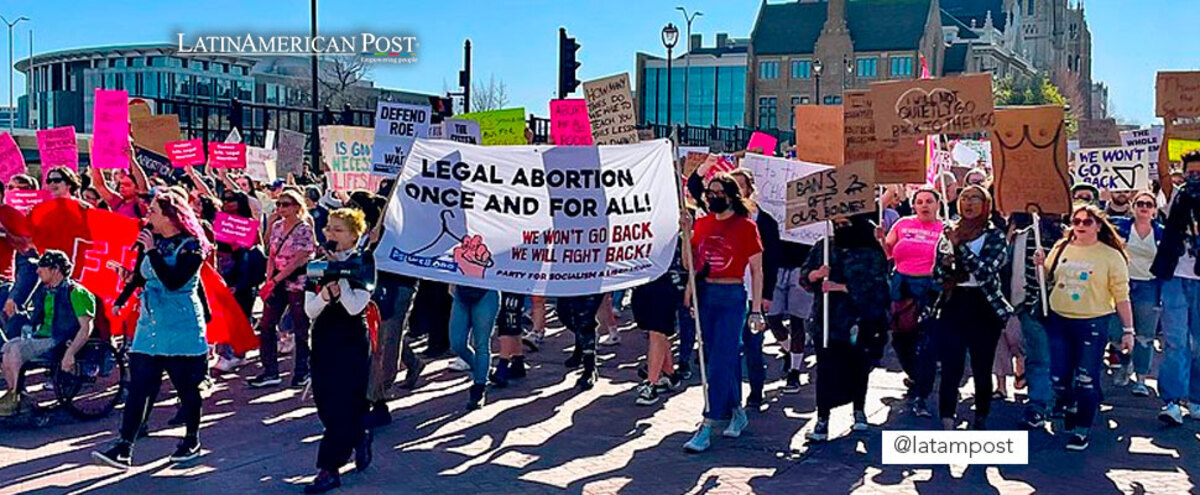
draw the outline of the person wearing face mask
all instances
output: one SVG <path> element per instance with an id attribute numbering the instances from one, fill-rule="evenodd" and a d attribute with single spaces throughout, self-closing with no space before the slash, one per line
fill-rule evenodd
<path id="1" fill-rule="evenodd" d="M 1158 374 L 1159 393 L 1165 404 L 1159 415 L 1159 419 L 1171 426 L 1181 425 L 1185 415 L 1200 416 L 1200 346 L 1188 343 L 1200 342 L 1200 266 L 1197 261 L 1200 250 L 1200 232 L 1196 226 L 1200 216 L 1200 151 L 1193 151 L 1183 155 L 1184 183 L 1173 191 L 1162 238 L 1150 270 L 1162 283 L 1164 359 L 1161 363 Z"/>
<path id="2" fill-rule="evenodd" d="M 1158 221 L 1156 195 L 1148 191 L 1142 191 L 1133 196 L 1134 217 L 1113 218 L 1113 223 L 1125 245 L 1129 261 L 1130 291 L 1135 331 L 1135 344 L 1131 354 L 1121 354 L 1123 367 L 1114 375 L 1115 385 L 1120 386 L 1128 385 L 1132 374 L 1136 372 L 1136 381 L 1131 388 L 1132 395 L 1147 398 L 1150 394 L 1144 380 L 1150 372 L 1154 353 L 1153 342 L 1161 316 L 1161 281 L 1150 272 L 1164 229 L 1162 223 Z M 1110 333 L 1110 344 L 1117 344 L 1113 338 Z"/>
<path id="3" fill-rule="evenodd" d="M 982 186 L 965 187 L 958 198 L 960 219 L 944 231 L 938 244 L 933 277 L 942 287 L 942 293 L 936 306 L 936 345 L 942 366 L 942 374 L 939 392 L 939 412 L 945 430 L 952 430 L 955 424 L 959 383 L 963 373 L 966 352 L 970 352 L 975 395 L 974 429 L 986 429 L 986 419 L 989 413 L 993 387 L 991 374 L 996 346 L 1006 321 L 1013 311 L 1002 291 L 1001 271 L 1007 260 L 1007 242 L 1005 233 L 989 220 L 992 207 L 991 197 Z"/>

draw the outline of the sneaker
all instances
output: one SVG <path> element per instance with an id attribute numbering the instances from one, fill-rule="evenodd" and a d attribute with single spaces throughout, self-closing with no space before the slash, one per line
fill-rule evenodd
<path id="1" fill-rule="evenodd" d="M 748 396 L 746 400 L 746 409 L 761 412 L 763 409 L 764 399 L 761 393 L 757 393 L 751 392 Z"/>
<path id="2" fill-rule="evenodd" d="M 1139 397 L 1150 397 L 1150 392 L 1148 388 L 1144 383 L 1136 382 L 1132 386 L 1130 391 L 1132 395 Z"/>
<path id="3" fill-rule="evenodd" d="M 921 418 L 930 418 L 933 416 L 928 408 L 924 398 L 916 398 L 910 400 L 910 409 L 915 416 Z"/>
<path id="4" fill-rule="evenodd" d="M 712 425 L 705 421 L 698 429 L 689 441 L 685 443 L 684 450 L 691 453 L 698 453 L 703 452 L 709 449 L 711 445 Z"/>
<path id="5" fill-rule="evenodd" d="M 829 435 L 829 422 L 827 418 L 819 418 L 816 425 L 812 431 L 808 432 L 805 436 L 809 441 L 816 442 L 823 442 L 827 440 Z"/>
<path id="6" fill-rule="evenodd" d="M 863 432 L 868 430 L 870 425 L 869 424 L 865 411 L 859 410 L 855 410 L 853 413 L 854 422 L 852 430 L 856 432 Z"/>
<path id="7" fill-rule="evenodd" d="M 679 381 L 675 375 L 663 375 L 654 386 L 657 392 L 663 393 L 675 390 L 679 386 Z"/>
<path id="8" fill-rule="evenodd" d="M 471 370 L 471 365 L 461 358 L 456 357 L 454 361 L 448 366 L 450 370 L 458 372 L 463 372 Z"/>
<path id="9" fill-rule="evenodd" d="M 281 384 L 282 380 L 278 375 L 272 374 L 263 374 L 249 380 L 248 385 L 252 388 L 261 388 L 277 386 Z"/>
<path id="10" fill-rule="evenodd" d="M 1065 448 L 1070 451 L 1082 451 L 1087 449 L 1089 445 L 1089 439 L 1087 435 L 1076 433 L 1071 436 Z"/>
<path id="11" fill-rule="evenodd" d="M 294 351 L 295 345 L 294 335 L 284 333 L 279 336 L 278 355 L 286 355 L 290 354 Z"/>
<path id="12" fill-rule="evenodd" d="M 655 404 L 659 401 L 659 393 L 655 390 L 656 388 L 648 383 L 644 383 L 638 386 L 638 394 L 635 403 L 638 405 L 647 406 Z"/>
<path id="13" fill-rule="evenodd" d="M 782 388 L 783 393 L 792 394 L 799 393 L 801 389 L 800 376 L 800 370 L 790 370 L 787 375 L 784 387 Z"/>
<path id="14" fill-rule="evenodd" d="M 1115 370 L 1113 378 L 1113 385 L 1117 387 L 1125 387 L 1129 385 L 1131 381 L 1132 365 L 1128 364 Z"/>
<path id="15" fill-rule="evenodd" d="M 469 398 L 467 408 L 469 410 L 477 410 L 484 406 L 485 400 L 486 384 L 472 384 L 469 391 Z"/>
<path id="16" fill-rule="evenodd" d="M 293 388 L 305 387 L 310 383 L 311 379 L 311 375 L 307 372 L 302 372 L 300 373 L 294 373 L 290 383 Z"/>
<path id="17" fill-rule="evenodd" d="M 1200 420 L 1200 403 L 1194 402 L 1189 400 L 1186 405 L 1186 409 L 1183 410 L 1183 417 L 1189 417 L 1195 420 Z"/>
<path id="18" fill-rule="evenodd" d="M 500 359 L 495 368 L 489 376 L 490 383 L 496 388 L 504 388 L 508 386 L 508 360 L 504 359 Z"/>
<path id="19" fill-rule="evenodd" d="M 120 469 L 129 469 L 132 465 L 131 457 L 132 449 L 132 445 L 124 441 L 120 441 L 108 450 L 101 452 L 93 452 L 92 457 L 96 460 L 104 464 Z"/>
<path id="20" fill-rule="evenodd" d="M 693 373 L 690 365 L 686 363 L 679 363 L 676 367 L 676 375 L 680 378 L 680 382 L 689 380 L 693 377 Z"/>
<path id="21" fill-rule="evenodd" d="M 228 358 L 220 356 L 213 368 L 223 373 L 227 373 L 235 371 L 239 367 L 243 366 L 246 362 L 246 360 L 238 357 Z"/>
<path id="22" fill-rule="evenodd" d="M 527 348 L 529 352 L 538 352 L 543 340 L 543 336 L 530 330 L 522 332 L 521 338 L 522 344 Z"/>
<path id="23" fill-rule="evenodd" d="M 169 458 L 169 461 L 173 463 L 181 463 L 190 461 L 201 457 L 200 442 L 196 439 L 185 439 L 178 444 L 176 449 Z"/>
<path id="24" fill-rule="evenodd" d="M 1042 413 L 1032 409 L 1026 409 L 1021 420 L 1018 423 L 1022 429 L 1031 430 L 1039 430 L 1044 428 L 1046 420 L 1045 416 Z"/>
<path id="25" fill-rule="evenodd" d="M 615 333 L 609 333 L 603 336 L 599 339 L 598 344 L 602 346 L 615 346 L 620 344 L 621 339 L 619 334 L 614 332 Z"/>
<path id="26" fill-rule="evenodd" d="M 1158 415 L 1158 419 L 1170 426 L 1178 426 L 1183 424 L 1183 417 L 1182 410 L 1179 404 L 1172 402 L 1163 407 Z"/>
<path id="27" fill-rule="evenodd" d="M 748 418 L 744 408 L 734 408 L 730 422 L 726 429 L 723 431 L 722 435 L 729 438 L 739 438 L 748 425 Z"/>
<path id="28" fill-rule="evenodd" d="M 406 374 L 404 380 L 401 382 L 400 387 L 406 389 L 414 389 L 417 385 L 425 365 L 424 361 L 417 359 L 415 365 L 406 370 Z"/>

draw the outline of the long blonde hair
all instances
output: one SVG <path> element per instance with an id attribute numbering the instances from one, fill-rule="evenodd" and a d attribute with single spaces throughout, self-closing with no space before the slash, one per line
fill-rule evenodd
<path id="1" fill-rule="evenodd" d="M 298 192 L 291 190 L 285 190 L 280 193 L 280 197 L 286 197 L 290 199 L 298 205 L 298 216 L 301 221 L 308 224 L 312 224 L 313 221 L 306 206 L 306 202 L 302 196 Z"/>

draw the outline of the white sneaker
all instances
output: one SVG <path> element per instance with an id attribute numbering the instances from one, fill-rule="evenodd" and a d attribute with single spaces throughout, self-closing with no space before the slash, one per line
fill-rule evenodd
<path id="1" fill-rule="evenodd" d="M 1186 406 L 1186 410 L 1183 415 L 1186 417 L 1190 416 L 1194 420 L 1200 420 L 1200 403 L 1195 402 L 1189 400 Z"/>
<path id="2" fill-rule="evenodd" d="M 294 337 L 290 334 L 280 334 L 278 354 L 282 355 L 291 354 L 295 348 L 295 342 Z"/>
<path id="3" fill-rule="evenodd" d="M 471 369 L 471 365 L 461 358 L 455 358 L 455 360 L 449 365 L 449 369 L 453 371 L 462 372 L 468 371 Z"/>
<path id="4" fill-rule="evenodd" d="M 226 359 L 224 356 L 220 356 L 213 368 L 221 372 L 227 373 L 235 370 L 239 367 L 244 365 L 246 361 L 242 358 L 235 357 Z"/>
<path id="5" fill-rule="evenodd" d="M 1163 407 L 1157 417 L 1163 422 L 1171 426 L 1177 426 L 1183 424 L 1183 414 L 1182 409 L 1179 404 L 1172 402 Z"/>
<path id="6" fill-rule="evenodd" d="M 621 340 L 619 334 L 614 332 L 615 333 L 609 333 L 601 337 L 598 342 L 600 346 L 612 346 L 619 345 Z"/>

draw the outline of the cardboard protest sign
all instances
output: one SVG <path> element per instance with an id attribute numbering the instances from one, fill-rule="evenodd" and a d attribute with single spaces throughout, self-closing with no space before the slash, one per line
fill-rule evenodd
<path id="1" fill-rule="evenodd" d="M 799 105 L 794 108 L 794 117 L 796 150 L 796 158 L 801 161 L 837 166 L 844 163 L 845 144 L 844 111 L 841 105 Z"/>
<path id="2" fill-rule="evenodd" d="M 845 145 L 843 163 L 853 163 L 867 161 L 874 162 L 877 158 L 879 148 L 876 141 L 874 118 L 869 92 L 865 91 L 849 91 L 844 92 L 844 114 L 843 118 Z M 877 179 L 888 178 L 889 174 L 877 170 Z"/>
<path id="3" fill-rule="evenodd" d="M 1070 212 L 1070 176 L 1066 146 L 1065 114 L 1062 106 L 1045 106 L 1004 108 L 996 111 L 996 126 L 992 134 L 994 200 L 997 208 L 1004 213 L 1027 212 L 1034 208 L 1044 214 L 1066 214 Z"/>
<path id="4" fill-rule="evenodd" d="M 919 79 L 872 83 L 870 93 L 874 112 L 876 137 L 882 139 L 909 137 L 917 138 L 937 134 L 963 134 L 991 129 L 995 122 L 992 88 L 992 74 L 986 73 L 933 79 Z"/>
<path id="5" fill-rule="evenodd" d="M 225 143 L 212 141 L 208 143 L 208 163 L 215 168 L 246 168 L 246 145 L 242 143 Z"/>
<path id="6" fill-rule="evenodd" d="M 129 142 L 130 132 L 128 94 L 123 90 L 110 90 L 96 89 L 93 108 L 93 127 L 90 156 L 92 166 L 102 169 L 128 169 L 131 158 L 131 151 Z"/>
<path id="7" fill-rule="evenodd" d="M 600 145 L 637 143 L 639 139 L 636 124 L 636 117 L 628 72 L 616 75 L 585 82 L 583 84 L 595 144 Z"/>
<path id="8" fill-rule="evenodd" d="M 192 139 L 183 141 L 175 141 L 166 144 L 166 155 L 170 159 L 172 166 L 180 168 L 188 166 L 203 165 L 207 160 L 202 139 Z"/>
<path id="9" fill-rule="evenodd" d="M 1189 121 L 1182 119 L 1169 123 L 1164 131 L 1164 139 L 1168 138 L 1172 138 L 1197 141 L 1200 141 L 1200 118 L 1194 118 Z"/>
<path id="10" fill-rule="evenodd" d="M 710 156 L 708 153 L 696 152 L 690 152 L 686 157 L 683 167 L 683 177 L 686 178 L 691 176 Z"/>
<path id="11" fill-rule="evenodd" d="M 778 222 L 780 233 L 780 238 L 785 241 L 812 245 L 826 234 L 826 225 L 824 221 L 797 228 L 788 229 L 784 221 L 786 214 L 788 183 L 821 171 L 830 170 L 829 166 L 775 157 L 770 157 L 748 153 L 742 160 L 742 166 L 750 170 L 753 175 L 757 192 L 755 200 L 760 208 Z"/>
<path id="12" fill-rule="evenodd" d="M 224 242 L 235 246 L 248 247 L 256 245 L 259 223 L 252 219 L 217 211 L 213 224 L 214 239 L 218 242 Z"/>
<path id="13" fill-rule="evenodd" d="M 1080 120 L 1078 123 L 1078 133 L 1077 135 L 1081 148 L 1095 148 L 1120 146 L 1122 141 L 1114 119 L 1108 119 Z"/>
<path id="14" fill-rule="evenodd" d="M 161 115 L 144 115 L 131 120 L 131 132 L 135 145 L 167 157 L 166 143 L 180 140 L 180 126 L 178 114 L 163 114 Z"/>
<path id="15" fill-rule="evenodd" d="M 0 134 L 0 182 L 7 184 L 9 180 L 12 176 L 26 172 L 26 164 L 22 153 L 11 135 L 6 132 Z"/>
<path id="16" fill-rule="evenodd" d="M 358 189 L 377 191 L 380 183 L 385 177 L 371 174 L 371 160 L 374 135 L 374 129 L 366 127 L 342 126 L 320 126 L 319 131 L 322 161 L 329 171 L 330 185 L 334 191 L 352 191 Z"/>
<path id="17" fill-rule="evenodd" d="M 759 153 L 769 156 L 773 156 L 776 150 L 778 142 L 777 138 L 768 134 L 756 130 L 752 135 L 745 149 L 753 151 L 757 149 Z"/>
<path id="18" fill-rule="evenodd" d="M 62 166 L 78 172 L 79 155 L 77 144 L 75 126 L 66 126 L 49 129 L 38 130 L 36 134 L 41 164 L 43 184 L 47 172 L 52 168 Z"/>
<path id="19" fill-rule="evenodd" d="M 375 123 L 375 139 L 372 157 L 372 173 L 383 175 L 387 177 L 394 177 L 398 174 L 415 138 L 427 138 L 431 115 L 430 106 L 380 101 L 378 105 Z"/>
<path id="20" fill-rule="evenodd" d="M 588 146 L 593 145 L 593 138 L 586 100 L 578 99 L 550 100 L 551 128 L 551 137 L 555 145 L 565 145 Z"/>
<path id="21" fill-rule="evenodd" d="M 1200 141 L 1196 141 L 1176 139 L 1170 139 L 1168 142 L 1168 158 L 1172 161 L 1181 161 L 1183 155 L 1191 151 L 1200 150 Z"/>
<path id="22" fill-rule="evenodd" d="M 1182 117 L 1200 117 L 1200 71 L 1186 72 L 1172 72 L 1164 71 L 1157 74 L 1156 85 L 1156 116 L 1177 118 Z"/>
<path id="23" fill-rule="evenodd" d="M 524 108 L 508 109 L 469 113 L 458 115 L 456 120 L 469 120 L 476 121 L 480 127 L 481 144 L 486 146 L 499 145 L 525 145 L 527 141 L 524 133 L 526 126 Z"/>
<path id="24" fill-rule="evenodd" d="M 607 292 L 641 285 L 662 275 L 671 264 L 678 236 L 679 208 L 672 149 L 666 139 L 624 146 L 484 147 L 448 141 L 417 140 L 386 210 L 384 235 L 375 253 L 377 269 L 418 278 L 520 294 L 567 296 Z"/>
<path id="25" fill-rule="evenodd" d="M 278 174 L 283 177 L 290 173 L 296 176 L 304 175 L 304 159 L 307 136 L 305 134 L 287 129 L 281 129 L 277 138 L 277 160 L 276 165 Z"/>
<path id="26" fill-rule="evenodd" d="M 140 147 L 134 146 L 134 161 L 148 176 L 177 177 L 183 174 L 183 171 L 172 166 L 168 157 Z"/>
<path id="27" fill-rule="evenodd" d="M 246 146 L 246 168 L 245 173 L 250 177 L 258 181 L 268 183 L 274 181 L 276 177 L 277 151 L 275 150 L 251 146 Z"/>
<path id="28" fill-rule="evenodd" d="M 443 122 L 445 135 L 444 139 L 451 141 L 477 145 L 482 144 L 481 131 L 479 122 L 473 120 L 453 119 L 448 119 Z"/>
<path id="29" fill-rule="evenodd" d="M 51 198 L 50 192 L 44 189 L 34 190 L 20 190 L 15 189 L 6 191 L 4 198 L 5 204 L 11 206 L 20 211 L 26 214 L 39 204 Z"/>
<path id="30" fill-rule="evenodd" d="M 926 172 L 926 148 L 923 139 L 902 138 L 898 139 L 876 140 L 877 151 L 875 163 L 875 181 L 879 184 L 909 184 L 925 182 Z"/>
<path id="31" fill-rule="evenodd" d="M 785 224 L 787 229 L 792 229 L 842 216 L 848 216 L 876 211 L 874 170 L 868 163 L 860 162 L 817 172 L 788 182 L 785 219 L 779 223 Z"/>
<path id="32" fill-rule="evenodd" d="M 1152 155 L 1145 146 L 1128 146 L 1130 147 L 1087 148 L 1079 150 L 1076 154 L 1075 162 L 1071 170 L 1075 183 L 1085 183 L 1095 186 L 1098 190 L 1121 191 L 1148 191 L 1150 187 L 1150 169 L 1149 160 Z"/>

